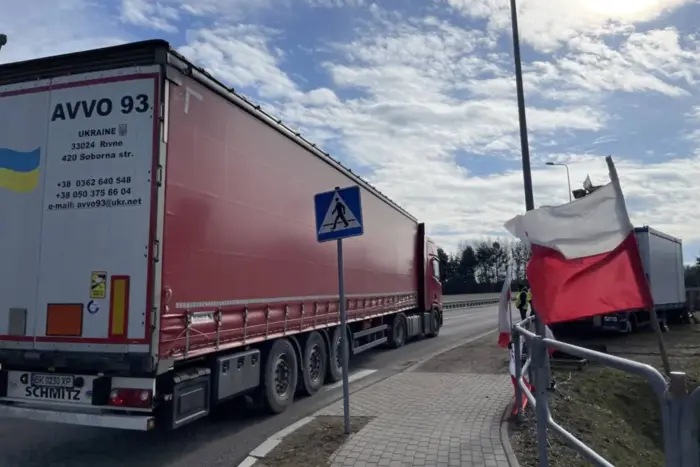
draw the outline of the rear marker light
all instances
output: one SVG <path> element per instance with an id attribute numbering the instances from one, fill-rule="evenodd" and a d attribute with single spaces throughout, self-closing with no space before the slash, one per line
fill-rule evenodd
<path id="1" fill-rule="evenodd" d="M 116 388 L 111 391 L 108 405 L 120 407 L 143 408 L 150 408 L 152 399 L 152 390 L 126 388 Z"/>

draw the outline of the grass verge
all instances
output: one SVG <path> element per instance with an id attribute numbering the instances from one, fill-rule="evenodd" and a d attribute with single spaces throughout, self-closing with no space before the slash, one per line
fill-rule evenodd
<path id="1" fill-rule="evenodd" d="M 288 436 L 263 459 L 257 461 L 253 466 L 258 467 L 325 467 L 330 465 L 330 459 L 334 452 L 344 444 L 348 437 L 344 432 L 344 421 L 342 416 L 319 416 Z M 350 420 L 352 434 L 359 432 L 372 418 L 366 417 L 353 416 Z"/>
<path id="2" fill-rule="evenodd" d="M 549 404 L 553 419 L 616 466 L 655 467 L 664 464 L 663 444 L 660 406 L 658 398 L 644 379 L 600 365 L 592 364 L 582 371 L 553 371 L 558 383 L 557 390 L 550 394 Z M 673 329 L 664 335 L 673 370 L 682 370 L 688 372 L 688 382 L 691 389 L 698 385 L 700 372 L 699 332 L 697 326 L 684 326 Z M 615 338 L 606 342 L 609 353 L 647 363 L 660 369 L 661 362 L 654 334 L 646 333 Z M 510 421 L 511 443 L 520 463 L 525 466 L 537 465 L 536 418 L 529 410 L 520 422 Z M 581 467 L 591 465 L 577 453 L 562 442 L 559 437 L 549 430 L 549 462 L 552 467 Z"/>

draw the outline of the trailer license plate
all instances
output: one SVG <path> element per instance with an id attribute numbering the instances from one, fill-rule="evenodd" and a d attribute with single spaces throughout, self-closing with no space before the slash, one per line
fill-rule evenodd
<path id="1" fill-rule="evenodd" d="M 74 376 L 70 375 L 62 375 L 40 374 L 31 374 L 31 386 L 49 388 L 74 388 Z"/>

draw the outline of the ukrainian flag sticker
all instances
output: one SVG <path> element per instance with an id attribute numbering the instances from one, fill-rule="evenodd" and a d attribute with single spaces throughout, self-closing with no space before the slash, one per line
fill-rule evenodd
<path id="1" fill-rule="evenodd" d="M 39 169 L 41 152 L 39 148 L 26 152 L 17 151 L 9 148 L 0 147 L 0 190 L 4 189 L 15 192 L 24 193 L 32 191 L 37 187 L 39 179 Z"/>

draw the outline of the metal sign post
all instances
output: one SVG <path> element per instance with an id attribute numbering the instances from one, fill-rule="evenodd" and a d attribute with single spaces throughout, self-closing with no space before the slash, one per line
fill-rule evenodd
<path id="1" fill-rule="evenodd" d="M 317 238 L 317 242 L 325 242 L 333 240 L 337 241 L 337 258 L 338 270 L 340 327 L 341 333 L 340 342 L 342 357 L 342 370 L 344 413 L 344 428 L 347 435 L 351 434 L 349 399 L 349 357 L 350 343 L 348 339 L 346 302 L 345 301 L 343 255 L 343 238 L 363 235 L 363 227 L 360 190 L 359 186 L 352 186 L 341 189 L 337 187 L 332 191 L 317 194 L 314 198 Z"/>
<path id="2" fill-rule="evenodd" d="M 339 304 L 341 335 L 342 366 L 343 398 L 345 434 L 349 435 L 351 431 L 350 424 L 349 391 L 349 344 L 347 341 L 347 313 L 345 303 L 344 278 L 343 265 L 343 243 L 342 239 L 337 239 L 337 246 L 338 275 L 339 285 Z"/>

